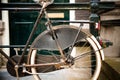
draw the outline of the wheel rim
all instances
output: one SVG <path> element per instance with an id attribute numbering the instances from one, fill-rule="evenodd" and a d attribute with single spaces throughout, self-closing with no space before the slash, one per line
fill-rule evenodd
<path id="1" fill-rule="evenodd" d="M 95 69 L 90 71 L 92 71 L 92 73 L 89 73 L 93 76 L 88 79 L 92 80 L 90 79 L 95 80 L 98 78 L 100 72 L 101 66 L 101 62 L 100 51 L 98 51 L 99 49 L 97 45 L 99 45 L 95 43 L 95 41 L 96 43 L 95 38 L 92 37 L 94 36 L 86 36 L 85 40 L 88 42 L 84 44 L 85 47 L 87 43 L 88 44 L 89 43 L 95 52 L 95 55 L 93 55 L 92 56 L 95 56 L 95 61 L 96 59 L 95 64 L 96 66 L 94 67 Z M 37 54 L 37 49 L 33 49 L 31 52 L 30 64 L 35 64 L 36 54 L 37 56 L 36 52 Z M 81 63 L 79 63 L 79 64 L 76 62 L 77 61 L 79 62 L 79 60 L 77 60 L 74 62 L 76 63 L 69 68 L 71 68 L 72 67 L 74 70 L 78 68 L 74 67 L 77 65 L 78 66 L 79 65 L 81 68 L 81 64 L 80 66 Z M 75 50 L 76 46 L 72 51 L 71 55 L 74 57 L 78 57 L 74 55 L 77 55 L 72 53 L 75 53 L 76 50 L 77 52 L 80 50 L 77 51 L 77 49 Z M 37 73 L 37 72 L 36 68 L 31 68 L 32 73 Z M 40 79 L 39 75 L 32 75 L 34 76 L 36 80 L 40 80 Z M 58 55 L 55 55 L 51 58 L 53 58 L 57 61 L 60 61 L 60 58 L 56 59 L 58 57 L 54 57 Z M 95 63 L 92 63 L 92 60 L 89 64 L 92 64 L 93 66 L 89 67 L 91 68 L 95 65 L 93 64 Z M 89 55 L 90 57 L 88 57 L 84 56 L 87 58 L 90 58 L 89 61 L 91 59 L 91 56 L 91 55 Z M 85 53 L 85 52 L 85 51 L 81 52 L 80 56 L 83 52 Z M 80 61 L 82 59 L 85 60 L 83 58 L 80 58 Z M 81 49 L 81 46 L 80 48 L 81 50 L 84 50 L 83 48 Z M 87 49 L 88 49 L 90 48 L 87 48 L 86 51 L 88 51 Z M 86 68 L 89 66 L 88 64 L 87 66 Z M 33 48 L 32 46 L 31 50 Z M 48 57 L 49 56 L 45 55 L 46 56 Z M 41 56 L 43 57 L 42 54 Z M 78 48 L 80 47 L 76 47 Z M 81 62 L 83 62 L 82 60 Z M 94 62 L 94 59 L 93 61 Z"/>

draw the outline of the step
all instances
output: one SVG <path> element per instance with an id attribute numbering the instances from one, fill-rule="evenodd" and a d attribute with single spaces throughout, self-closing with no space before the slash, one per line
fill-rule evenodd
<path id="1" fill-rule="evenodd" d="M 103 61 L 102 72 L 101 70 L 102 75 L 100 75 L 101 77 L 101 79 L 103 75 L 104 75 L 104 79 L 102 79 L 100 80 L 120 80 L 120 58 L 106 58 L 104 62 Z"/>

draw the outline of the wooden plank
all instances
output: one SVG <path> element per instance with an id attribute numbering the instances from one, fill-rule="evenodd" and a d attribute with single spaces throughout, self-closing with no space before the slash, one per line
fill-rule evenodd
<path id="1" fill-rule="evenodd" d="M 64 13 L 48 13 L 48 17 L 51 18 L 64 18 Z"/>

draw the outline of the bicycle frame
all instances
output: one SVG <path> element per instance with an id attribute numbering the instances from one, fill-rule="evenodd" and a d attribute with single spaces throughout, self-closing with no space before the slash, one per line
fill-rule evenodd
<path id="1" fill-rule="evenodd" d="M 56 36 L 53 30 L 52 29 L 52 25 L 50 20 L 48 16 L 45 8 L 49 5 L 45 3 L 42 5 L 42 7 L 37 18 L 32 30 L 28 39 L 25 46 L 20 59 L 18 62 L 19 63 L 17 63 L 10 58 L 10 57 L 6 55 L 6 53 L 1 50 L 3 49 L 0 49 L 0 53 L 11 62 L 13 62 L 11 63 L 15 65 L 13 66 L 17 65 L 17 69 L 19 67 L 34 67 L 45 66 L 45 65 L 43 64 L 36 65 L 38 64 L 34 65 L 27 65 L 23 64 L 25 65 L 19 65 L 21 64 L 21 60 L 22 61 L 27 49 L 29 46 L 29 44 L 33 36 L 40 21 L 43 15 L 44 14 L 45 14 L 47 21 L 47 25 L 53 36 L 56 42 L 56 44 L 58 47 L 61 54 L 65 61 L 65 58 L 63 54 L 62 50 L 56 38 Z M 60 62 L 62 63 L 57 63 L 47 64 L 46 63 L 46 67 L 48 65 L 54 65 L 63 64 L 66 62 Z"/>
<path id="2" fill-rule="evenodd" d="M 43 7 L 40 11 L 40 12 L 34 25 L 30 35 L 27 41 L 23 51 L 22 54 L 21 58 L 18 63 L 18 66 L 20 64 L 23 58 L 23 56 L 24 56 L 27 49 L 31 40 L 36 29 L 38 25 L 39 21 L 39 19 L 40 21 L 43 14 L 44 9 Z M 10 58 L 9 59 L 9 55 L 8 57 L 0 48 L 0 53 L 4 56 L 6 56 L 4 57 L 11 61 L 14 65 L 16 65 L 14 61 Z"/>
<path id="3" fill-rule="evenodd" d="M 4 56 L 6 57 L 4 58 L 6 58 L 10 61 L 15 65 L 18 65 L 18 67 L 35 67 L 44 66 L 53 65 L 57 65 L 62 64 L 60 65 L 65 64 L 65 61 L 60 63 L 56 63 L 46 64 L 41 64 L 27 65 L 29 64 L 20 65 L 21 61 L 22 61 L 27 49 L 29 46 L 29 44 L 33 36 L 40 21 L 43 15 L 44 14 L 45 14 L 47 21 L 47 25 L 49 29 L 47 30 L 50 30 L 52 32 L 54 39 L 55 37 L 56 44 L 58 47 L 63 59 L 65 60 L 65 58 L 63 54 L 64 54 L 62 51 L 62 50 L 56 38 L 56 35 L 52 29 L 52 25 L 50 20 L 48 16 L 45 8 L 47 7 L 45 6 L 43 7 L 42 7 L 37 18 L 32 30 L 28 39 L 25 46 L 20 59 L 17 64 L 15 61 L 14 61 L 1 50 L 3 49 L 0 49 L 0 53 Z M 72 45 L 72 49 L 73 47 L 73 46 L 76 40 L 78 35 L 81 30 L 82 27 L 80 27 L 76 37 Z M 84 23 L 95 23 L 93 22 L 87 22 L 87 21 Z M 76 23 L 76 22 L 72 21 L 71 20 L 72 23 Z M 63 21 L 65 22 L 69 22 L 71 21 Z M 80 23 L 80 21 L 77 22 L 78 23 Z M 100 50 L 102 50 L 101 48 Z M 96 52 L 95 50 L 94 52 Z"/>

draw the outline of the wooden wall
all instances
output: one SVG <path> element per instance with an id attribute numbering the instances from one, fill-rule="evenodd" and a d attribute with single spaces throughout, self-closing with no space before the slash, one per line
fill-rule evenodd
<path id="1" fill-rule="evenodd" d="M 75 13 L 76 16 L 75 17 L 76 20 L 89 20 L 90 12 L 89 10 L 76 10 Z M 89 2 L 91 0 L 75 0 L 76 3 L 85 2 Z"/>
<path id="2" fill-rule="evenodd" d="M 105 39 L 110 40 L 112 43 L 113 41 L 113 46 L 111 46 L 103 51 L 105 51 L 105 56 L 114 57 L 120 57 L 120 26 L 114 26 L 110 25 L 112 26 L 102 26 L 101 31 L 101 37 Z M 108 12 L 101 15 L 101 20 L 120 20 L 120 9 L 115 9 L 113 10 Z M 120 1 L 118 0 L 101 0 L 104 1 L 119 1 L 120 4 Z"/>
<path id="3" fill-rule="evenodd" d="M 112 43 L 113 41 L 113 46 L 111 46 L 107 48 L 104 50 L 105 54 L 105 56 L 114 57 L 120 57 L 120 25 L 119 27 L 117 26 L 112 27 L 114 26 L 108 26 L 110 27 L 102 27 L 101 32 L 101 36 L 103 39 L 110 40 Z"/>

